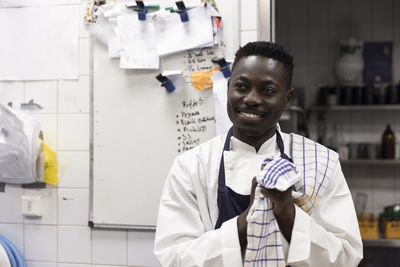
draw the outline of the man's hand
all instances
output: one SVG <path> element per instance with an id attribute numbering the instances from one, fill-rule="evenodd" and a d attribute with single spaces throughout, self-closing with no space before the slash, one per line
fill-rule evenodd
<path id="1" fill-rule="evenodd" d="M 249 211 L 254 201 L 255 194 L 255 190 L 257 185 L 257 183 L 255 176 L 252 181 L 251 192 L 250 199 L 250 203 L 248 207 L 242 214 L 238 216 L 237 223 L 239 241 L 240 243 L 242 254 L 243 256 L 246 249 L 247 243 L 247 221 L 246 219 Z"/>
<path id="2" fill-rule="evenodd" d="M 281 232 L 287 241 L 290 242 L 295 216 L 295 208 L 293 199 L 292 194 L 292 186 L 285 191 L 281 191 L 274 189 L 266 189 L 265 187 L 261 187 L 261 193 L 270 199 L 272 203 L 273 211 L 278 223 Z M 254 201 L 255 195 L 255 191 L 257 184 L 256 176 L 252 181 L 251 193 L 250 198 L 250 203 L 247 209 L 243 213 L 239 215 L 237 221 L 238 235 L 242 253 L 243 256 L 247 245 L 247 221 L 246 219 L 249 211 Z M 263 169 L 265 165 L 263 165 L 261 169 Z"/>
<path id="3" fill-rule="evenodd" d="M 295 216 L 295 208 L 292 195 L 292 186 L 285 191 L 281 191 L 273 189 L 267 189 L 263 187 L 261 189 L 261 193 L 270 199 L 272 203 L 273 211 L 278 223 L 281 232 L 287 241 L 290 242 Z"/>

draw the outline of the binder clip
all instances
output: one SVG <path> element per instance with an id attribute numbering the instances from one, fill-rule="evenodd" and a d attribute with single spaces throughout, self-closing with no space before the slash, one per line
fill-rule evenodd
<path id="1" fill-rule="evenodd" d="M 187 13 L 187 9 L 183 1 L 178 1 L 176 2 L 175 3 L 178 8 L 178 10 L 174 11 L 179 14 L 182 22 L 186 22 L 189 21 L 188 15 Z"/>
<path id="2" fill-rule="evenodd" d="M 174 91 L 175 90 L 175 86 L 174 85 L 167 77 L 162 75 L 163 74 L 160 74 L 156 76 L 156 78 L 160 83 L 161 81 L 161 86 L 165 87 L 166 90 L 170 93 Z"/>
<path id="3" fill-rule="evenodd" d="M 136 0 L 135 3 L 136 1 L 137 6 L 133 8 L 134 10 L 138 12 L 138 19 L 142 21 L 145 20 L 146 20 L 146 16 L 147 10 L 146 6 L 145 6 L 143 1 L 140 1 Z"/>
<path id="4" fill-rule="evenodd" d="M 220 67 L 220 71 L 222 71 L 225 78 L 229 78 L 231 74 L 229 66 L 230 65 L 226 62 L 225 58 L 213 58 L 212 61 L 213 63 L 217 63 Z"/>

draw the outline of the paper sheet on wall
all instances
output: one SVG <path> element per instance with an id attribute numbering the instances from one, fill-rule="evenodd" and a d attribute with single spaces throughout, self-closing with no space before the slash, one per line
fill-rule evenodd
<path id="1" fill-rule="evenodd" d="M 1 0 L 0 3 L 0 8 L 19 7 L 34 6 L 51 5 L 80 4 L 80 0 Z"/>
<path id="2" fill-rule="evenodd" d="M 222 71 L 214 71 L 210 79 L 213 81 L 213 87 L 214 105 L 216 125 L 216 135 L 225 134 L 229 130 L 232 124 L 227 114 L 227 79 L 223 75 Z"/>
<path id="3" fill-rule="evenodd" d="M 0 80 L 37 80 L 60 79 L 77 79 L 79 68 L 79 17 L 81 14 L 81 4 L 71 5 L 43 6 L 0 9 L 0 31 L 1 35 L 0 50 Z"/>
<path id="4" fill-rule="evenodd" d="M 155 17 L 157 25 L 158 38 L 157 42 L 158 46 L 158 52 L 160 56 L 194 48 L 204 47 L 213 45 L 213 28 L 211 18 L 207 10 L 207 8 L 202 5 L 188 10 L 189 21 L 185 22 L 182 22 L 178 13 L 162 12 L 158 12 Z"/>
<path id="5" fill-rule="evenodd" d="M 159 57 L 157 53 L 157 41 L 155 25 L 150 16 L 145 20 L 138 20 L 137 14 L 126 15 L 118 16 L 117 21 L 117 26 L 115 30 L 119 38 L 122 50 L 121 49 L 120 67 L 123 69 L 159 69 Z"/>
<path id="6" fill-rule="evenodd" d="M 94 37 L 104 45 L 108 48 L 108 56 L 111 58 L 118 58 L 120 57 L 122 46 L 121 48 L 120 38 L 116 34 L 115 29 L 117 26 L 117 17 L 125 14 L 132 13 L 131 11 L 127 9 L 123 3 L 112 3 L 110 4 L 102 5 L 96 10 L 95 15 L 97 17 L 96 22 L 93 26 L 92 31 Z"/>
<path id="7" fill-rule="evenodd" d="M 92 33 L 95 38 L 105 46 L 108 47 L 112 39 L 115 37 L 114 28 L 116 26 L 116 22 L 115 24 L 111 22 L 104 17 L 103 13 L 97 15 L 96 23 L 93 25 L 92 29 Z"/>

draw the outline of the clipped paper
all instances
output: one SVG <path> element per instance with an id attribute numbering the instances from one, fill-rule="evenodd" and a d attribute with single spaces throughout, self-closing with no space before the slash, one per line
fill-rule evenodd
<path id="1" fill-rule="evenodd" d="M 206 7 L 202 5 L 197 7 L 187 10 L 189 18 L 188 22 L 182 22 L 178 13 L 162 12 L 157 12 L 154 18 L 157 24 L 158 40 L 157 39 L 158 49 L 157 47 L 159 56 L 167 55 L 172 53 L 190 49 L 209 46 L 213 46 L 213 30 L 211 18 Z"/>
<path id="2" fill-rule="evenodd" d="M 157 41 L 155 25 L 150 16 L 144 21 L 138 20 L 137 14 L 126 15 L 118 16 L 117 21 L 116 33 L 120 40 L 121 48 L 121 52 L 120 67 L 123 69 L 159 69 L 159 57 L 157 53 Z"/>

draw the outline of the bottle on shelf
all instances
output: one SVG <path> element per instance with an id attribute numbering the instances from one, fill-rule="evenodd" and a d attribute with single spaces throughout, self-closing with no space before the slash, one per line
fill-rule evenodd
<path id="1" fill-rule="evenodd" d="M 396 143 L 396 137 L 390 126 L 390 124 L 387 124 L 386 128 L 382 136 L 381 151 L 381 155 L 383 159 L 395 159 Z"/>

